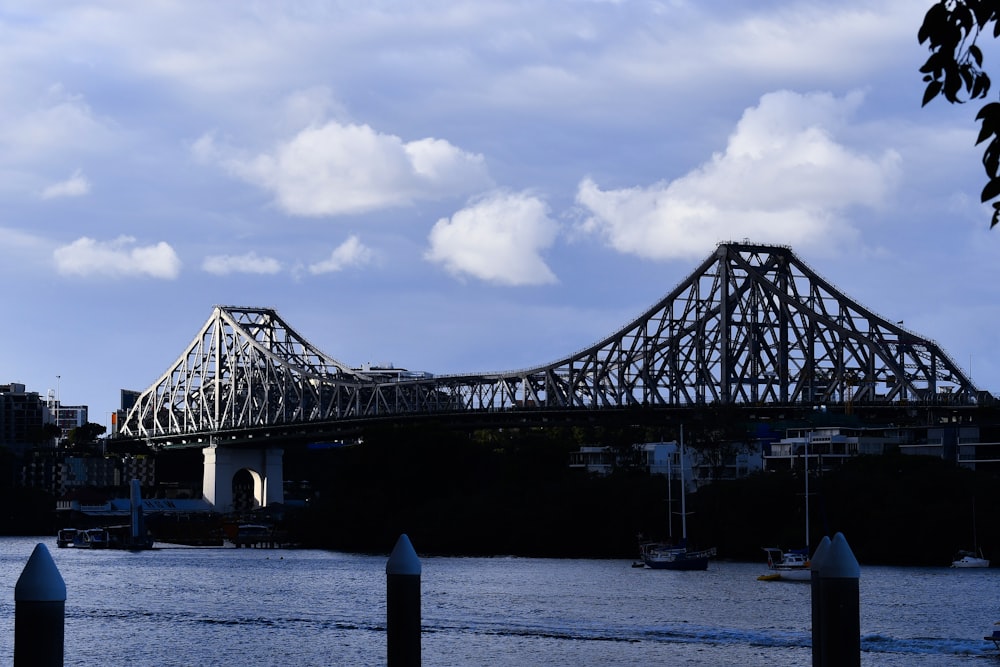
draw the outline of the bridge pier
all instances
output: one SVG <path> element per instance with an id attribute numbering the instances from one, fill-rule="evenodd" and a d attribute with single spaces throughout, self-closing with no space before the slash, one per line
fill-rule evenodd
<path id="1" fill-rule="evenodd" d="M 240 470 L 247 470 L 253 479 L 254 487 L 254 500 L 258 506 L 264 507 L 272 503 L 283 503 L 283 449 L 276 447 L 258 448 L 230 447 L 213 444 L 202 450 L 204 459 L 203 496 L 218 512 L 229 512 L 233 510 L 234 501 L 232 487 L 234 477 Z"/>

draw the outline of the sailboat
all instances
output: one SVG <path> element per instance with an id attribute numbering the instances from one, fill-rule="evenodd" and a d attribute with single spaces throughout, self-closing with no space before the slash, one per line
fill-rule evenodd
<path id="1" fill-rule="evenodd" d="M 808 460 L 811 437 L 811 431 L 806 437 L 804 446 L 805 498 L 805 548 L 785 552 L 775 547 L 767 547 L 763 548 L 768 557 L 768 573 L 759 576 L 757 580 L 768 581 L 799 581 L 806 582 L 811 581 L 811 570 L 809 556 L 809 464 Z"/>
<path id="2" fill-rule="evenodd" d="M 645 543 L 640 545 L 641 558 L 646 567 L 653 569 L 682 570 L 692 571 L 701 570 L 707 570 L 709 559 L 717 554 L 714 548 L 699 550 L 689 550 L 687 546 L 686 509 L 686 491 L 684 475 L 685 454 L 683 432 L 683 426 L 681 426 L 680 435 L 680 444 L 681 470 L 680 474 L 681 490 L 682 541 L 678 546 L 671 543 Z M 670 473 L 668 468 L 668 485 L 670 477 Z"/>
<path id="3" fill-rule="evenodd" d="M 985 558 L 977 542 L 977 532 L 975 512 L 975 502 L 973 498 L 972 512 L 973 516 L 973 536 L 974 548 L 972 551 L 964 550 L 960 550 L 954 558 L 951 564 L 951 568 L 988 568 L 990 564 L 990 560 Z"/>

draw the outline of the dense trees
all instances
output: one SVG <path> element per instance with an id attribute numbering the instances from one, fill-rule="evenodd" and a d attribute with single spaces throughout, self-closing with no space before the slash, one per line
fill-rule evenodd
<path id="1" fill-rule="evenodd" d="M 568 468 L 568 453 L 577 447 L 580 435 L 564 431 L 516 430 L 469 435 L 446 430 L 398 428 L 367 434 L 363 445 L 286 458 L 286 479 L 309 475 L 318 497 L 302 525 L 313 545 L 345 550 L 387 552 L 404 531 L 421 553 L 438 554 L 635 558 L 639 532 L 652 539 L 667 536 L 667 481 L 642 470 L 620 470 L 604 478 Z M 987 519 L 1000 511 L 998 473 L 962 469 L 933 457 L 889 455 L 861 457 L 812 481 L 810 508 L 813 548 L 821 536 L 844 532 L 859 559 L 868 564 L 947 565 L 956 549 L 973 547 L 973 501 L 980 516 L 978 542 L 993 558 L 1000 556 L 1000 531 Z M 689 533 L 692 544 L 717 547 L 720 557 L 764 562 L 763 546 L 803 547 L 805 523 L 801 471 L 758 473 L 742 479 L 713 483 L 688 497 Z M 677 484 L 673 484 L 675 514 L 679 509 Z M 674 536 L 679 537 L 679 519 L 675 517 Z"/>

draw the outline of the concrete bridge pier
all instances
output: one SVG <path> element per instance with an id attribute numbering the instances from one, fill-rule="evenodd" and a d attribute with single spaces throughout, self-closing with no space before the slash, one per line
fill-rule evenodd
<path id="1" fill-rule="evenodd" d="M 204 459 L 203 496 L 218 512 L 229 512 L 234 509 L 233 488 L 233 479 L 238 472 L 245 470 L 249 472 L 253 480 L 254 489 L 253 494 L 256 506 L 264 507 L 272 503 L 283 503 L 283 449 L 276 447 L 259 448 L 245 447 L 231 447 L 213 444 L 202 450 Z"/>

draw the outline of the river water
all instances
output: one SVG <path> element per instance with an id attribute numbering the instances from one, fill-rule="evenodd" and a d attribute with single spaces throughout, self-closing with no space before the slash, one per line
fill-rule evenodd
<path id="1" fill-rule="evenodd" d="M 0 582 L 0 665 L 13 662 L 14 586 L 36 544 L 45 543 L 66 583 L 65 665 L 385 665 L 385 557 L 310 550 L 161 547 L 144 553 L 56 549 L 54 537 L 0 539 Z M 422 557 L 422 659 L 426 666 L 625 665 L 810 665 L 810 585 L 756 580 L 765 564 L 713 561 L 707 572 L 671 572 L 632 568 L 629 560 Z M 863 666 L 986 665 L 998 662 L 996 649 L 982 638 L 1000 618 L 1000 571 L 862 566 L 860 585 Z"/>

